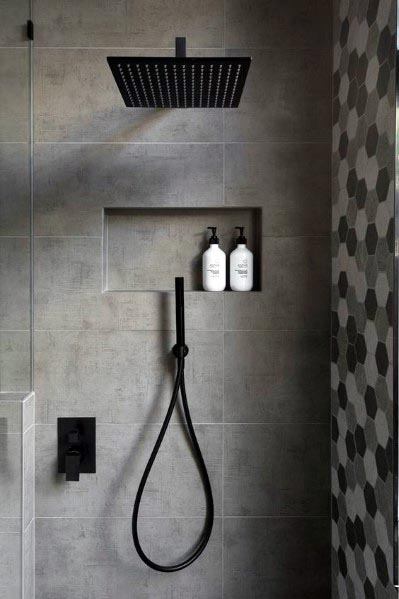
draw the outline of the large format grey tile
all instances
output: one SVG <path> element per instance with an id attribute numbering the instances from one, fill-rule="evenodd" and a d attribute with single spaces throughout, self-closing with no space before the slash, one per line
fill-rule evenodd
<path id="1" fill-rule="evenodd" d="M 171 350 L 175 342 L 173 334 L 169 332 L 135 331 L 79 331 L 73 332 L 61 331 L 45 332 L 36 332 L 35 370 L 37 418 L 39 423 L 52 422 L 59 416 L 96 416 L 99 422 L 128 423 L 158 422 L 163 419 L 169 402 L 175 365 Z M 188 397 L 195 422 L 216 422 L 221 420 L 222 408 L 222 384 L 223 342 L 222 333 L 212 332 L 187 332 L 187 343 L 190 349 L 185 369 Z"/>
<path id="2" fill-rule="evenodd" d="M 173 330 L 175 319 L 174 293 L 149 292 L 125 293 L 116 292 L 101 293 L 101 265 L 102 255 L 101 240 L 94 238 L 62 238 L 35 238 L 35 330 L 52 329 L 153 330 Z M 186 329 L 222 330 L 223 326 L 223 295 L 208 293 L 186 293 Z M 169 285 L 173 286 L 173 276 Z"/>
<path id="3" fill-rule="evenodd" d="M 134 550 L 131 538 L 131 519 L 38 519 L 36 523 L 36 595 L 42 599 L 132 599 L 169 599 L 174 596 L 186 599 L 221 599 L 221 531 L 220 520 L 216 520 L 210 543 L 198 560 L 190 567 L 179 572 L 160 575 L 143 564 Z M 195 543 L 201 531 L 203 523 L 201 519 L 148 519 L 142 521 L 139 532 L 145 549 L 153 559 L 166 564 L 180 559 Z"/>
<path id="4" fill-rule="evenodd" d="M 30 242 L 28 237 L 0 237 L 0 328 L 4 330 L 17 330 L 28 329 L 30 325 Z"/>
<path id="5" fill-rule="evenodd" d="M 226 127 L 225 131 L 226 141 L 330 141 L 330 52 L 325 50 L 316 53 L 311 50 L 295 50 L 286 49 L 278 51 L 246 50 L 253 58 L 240 106 L 237 110 L 226 111 L 225 118 Z M 227 55 L 241 55 L 246 51 L 230 50 Z"/>
<path id="6" fill-rule="evenodd" d="M 65 3 L 60 0 L 41 0 L 35 2 L 35 18 L 38 30 L 36 43 L 40 46 L 111 46 L 120 48 L 125 47 L 174 47 L 176 36 L 187 36 L 187 46 L 202 48 L 221 46 L 223 41 L 223 0 L 186 0 L 183 4 L 177 0 L 173 0 L 166 3 L 161 0 L 128 0 L 121 2 L 104 3 L 100 0 L 88 0 L 76 3 Z"/>
<path id="7" fill-rule="evenodd" d="M 101 516 L 131 517 L 134 501 L 140 479 L 160 429 L 160 425 L 97 425 L 97 474 L 82 475 L 79 484 L 65 482 L 65 475 L 57 475 L 57 444 L 56 427 L 52 425 L 38 425 L 37 429 L 36 478 L 36 516 L 41 517 L 84 517 Z M 139 514 L 145 517 L 191 517 L 203 516 L 205 512 L 205 500 L 200 477 L 184 431 L 181 425 L 171 425 L 167 433 L 150 475 Z M 216 514 L 221 514 L 221 484 L 222 434 L 221 425 L 195 425 L 198 439 L 210 475 Z"/>
<path id="8" fill-rule="evenodd" d="M 225 425 L 224 510 L 224 515 L 241 516 L 290 516 L 329 515 L 329 457 L 330 445 L 329 424 L 296 424 L 243 424 Z"/>
<path id="9" fill-rule="evenodd" d="M 7 0 L 0 3 L 0 21 L 1 25 L 0 34 L 0 46 L 26 46 L 28 42 L 26 32 L 26 22 L 30 15 L 30 0 Z"/>
<path id="10" fill-rule="evenodd" d="M 22 502 L 21 504 L 22 484 L 22 439 L 21 435 L 15 434 L 0 434 L 0 509 L 0 518 L 21 518 Z"/>
<path id="11" fill-rule="evenodd" d="M 15 235 L 28 235 L 30 224 L 30 191 L 29 168 L 29 148 L 28 144 L 1 143 L 0 148 L 0 235 L 12 236 Z"/>
<path id="12" fill-rule="evenodd" d="M 25 530 L 34 518 L 35 514 L 35 427 L 31 426 L 23 435 L 23 470 L 22 474 L 23 478 L 23 530 Z"/>
<path id="13" fill-rule="evenodd" d="M 119 55 L 121 50 L 69 49 L 37 49 L 35 65 L 35 93 L 36 121 L 35 128 L 37 141 L 123 141 L 127 142 L 148 141 L 177 141 L 181 142 L 202 141 L 222 141 L 222 111 L 217 109 L 201 110 L 190 109 L 184 110 L 159 110 L 143 108 L 137 109 L 126 108 L 106 61 L 107 55 Z M 154 51 L 134 50 L 130 49 L 123 52 L 132 56 L 143 55 L 154 55 Z M 173 55 L 173 51 L 163 51 L 163 55 Z"/>
<path id="14" fill-rule="evenodd" d="M 0 392 L 27 392 L 31 389 L 30 372 L 30 331 L 0 331 Z"/>
<path id="15" fill-rule="evenodd" d="M 224 521 L 224 599 L 266 599 L 319 599 L 329 597 L 330 563 L 329 519 L 278 518 L 266 519 L 243 519 L 229 518 Z"/>
<path id="16" fill-rule="evenodd" d="M 93 145 L 79 144 L 36 144 L 35 164 L 36 168 L 35 221 L 35 233 L 39 235 L 102 235 L 103 208 L 120 207 L 213 206 L 222 204 L 222 145 L 120 144 L 97 144 Z"/>
<path id="17" fill-rule="evenodd" d="M 22 433 L 22 412 L 23 408 L 22 399 L 20 394 L 2 393 L 0 395 L 0 434 L 15 433 Z"/>
<path id="18" fill-rule="evenodd" d="M 329 422 L 330 387 L 329 382 L 330 358 L 329 334 L 323 332 L 246 331 L 225 333 L 225 358 L 224 417 L 226 422 L 285 422 L 290 421 Z"/>
<path id="19" fill-rule="evenodd" d="M 241 144 L 227 144 L 225 152 L 226 205 L 240 205 L 261 206 L 263 210 L 262 234 L 267 235 L 285 236 L 296 235 L 315 235 L 328 234 L 330 229 L 330 145 L 318 143 L 245 143 Z"/>
<path id="20" fill-rule="evenodd" d="M 292 238 L 264 237 L 262 241 L 262 293 L 230 293 L 225 295 L 225 326 L 227 330 L 270 329 L 310 329 L 329 330 L 330 322 L 329 304 L 330 300 L 330 237 L 296 237 Z"/>
<path id="21" fill-rule="evenodd" d="M 226 0 L 226 46 L 232 48 L 242 47 L 246 48 L 257 47 L 274 49 L 279 48 L 330 48 L 331 42 L 331 2 L 327 0 L 290 0 L 283 2 L 279 0 L 264 1 L 260 0 Z"/>
<path id="22" fill-rule="evenodd" d="M 22 563 L 21 565 L 21 538 L 20 534 L 0 534 L 0 595 L 2 599 L 20 599 L 21 595 Z"/>
<path id="23" fill-rule="evenodd" d="M 29 129 L 29 50 L 26 48 L 0 48 L 0 104 L 1 108 L 0 115 L 0 142 L 21 142 L 28 141 Z"/>

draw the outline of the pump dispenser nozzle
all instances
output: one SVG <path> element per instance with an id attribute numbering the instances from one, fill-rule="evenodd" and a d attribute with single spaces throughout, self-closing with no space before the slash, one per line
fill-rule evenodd
<path id="1" fill-rule="evenodd" d="M 212 235 L 210 238 L 209 243 L 212 244 L 219 244 L 219 239 L 216 235 L 216 233 L 217 227 L 210 226 L 206 228 L 212 231 Z"/>
<path id="2" fill-rule="evenodd" d="M 247 242 L 247 240 L 243 233 L 244 231 L 244 227 L 242 226 L 238 226 L 234 228 L 237 229 L 241 232 L 236 240 L 237 245 L 240 244 L 246 244 Z"/>

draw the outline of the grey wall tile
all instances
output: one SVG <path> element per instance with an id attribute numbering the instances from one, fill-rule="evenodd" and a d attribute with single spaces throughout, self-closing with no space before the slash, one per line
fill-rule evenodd
<path id="1" fill-rule="evenodd" d="M 29 127 L 29 96 L 28 92 L 29 76 L 29 56 L 28 49 L 22 48 L 0 48 L 0 103 L 1 107 L 0 120 L 0 142 L 19 142 L 28 141 Z"/>
<path id="2" fill-rule="evenodd" d="M 30 331 L 0 331 L 0 392 L 27 392 L 31 389 L 30 374 Z"/>
<path id="3" fill-rule="evenodd" d="M 0 434 L 0 482 L 1 486 L 0 501 L 0 516 L 4 518 L 20 518 L 22 506 L 21 502 L 22 484 L 22 439 L 20 435 L 16 434 Z"/>
<path id="4" fill-rule="evenodd" d="M 259 47 L 275 49 L 280 47 L 301 48 L 330 48 L 331 40 L 331 2 L 327 0 L 291 0 L 283 2 L 276 0 L 265 2 L 257 0 L 226 0 L 226 45 L 233 48 L 246 47 L 244 48 Z"/>
<path id="5" fill-rule="evenodd" d="M 18 395 L 3 393 L 0 396 L 0 434 L 15 433 L 22 433 L 22 403 Z"/>
<path id="6" fill-rule="evenodd" d="M 0 328 L 4 330 L 17 330 L 28 329 L 30 325 L 30 242 L 28 237 L 0 237 Z"/>
<path id="7" fill-rule="evenodd" d="M 257 50 L 229 51 L 227 55 L 241 55 L 247 52 L 253 59 L 239 109 L 225 112 L 225 131 L 226 141 L 330 141 L 330 102 L 326 100 L 330 95 L 330 52 L 323 50 L 317 53 L 310 50 L 293 50 L 285 49 L 278 52 Z"/>
<path id="8" fill-rule="evenodd" d="M 13 517 L 9 518 L 5 517 L 0 517 L 0 533 L 5 533 L 12 534 L 21 532 L 22 526 L 21 528 L 22 521 L 21 517 Z"/>
<path id="9" fill-rule="evenodd" d="M 330 237 L 316 237 L 272 238 L 263 237 L 262 242 L 262 293 L 230 293 L 225 295 L 225 325 L 227 330 L 252 329 L 317 329 L 328 330 L 330 319 L 329 311 L 330 283 L 330 270 L 329 265 Z"/>
<path id="10" fill-rule="evenodd" d="M 37 45 L 42 46 L 90 46 L 137 47 L 174 47 L 176 36 L 187 36 L 187 46 L 203 48 L 221 46 L 223 39 L 223 0 L 187 0 L 183 5 L 177 0 L 165 4 L 162 0 L 129 0 L 105 5 L 99 0 L 87 0 L 82 3 L 67 3 L 51 0 L 43 0 L 36 3 L 35 17 L 38 25 Z"/>
<path id="11" fill-rule="evenodd" d="M 55 422 L 56 417 L 73 415 L 96 416 L 99 422 L 110 422 L 119 423 L 158 422 L 163 419 L 169 402 L 175 365 L 171 350 L 175 342 L 173 334 L 168 332 L 108 331 L 44 332 L 36 332 L 35 370 L 37 418 L 39 422 Z M 222 368 L 223 356 L 222 351 L 223 339 L 221 333 L 188 332 L 187 343 L 190 348 L 185 370 L 188 396 L 194 422 L 216 422 L 221 420 L 222 408 Z"/>
<path id="12" fill-rule="evenodd" d="M 228 252 L 236 235 L 235 226 L 238 221 L 245 229 L 249 244 L 254 245 L 255 225 L 252 211 L 240 208 L 236 210 L 215 209 L 196 211 L 169 210 L 165 211 L 151 210 L 147 212 L 111 211 L 107 216 L 105 260 L 106 264 L 105 287 L 110 290 L 174 290 L 174 278 L 177 273 L 185 278 L 185 288 L 189 290 L 202 290 L 202 254 L 209 246 L 209 232 L 207 228 L 209 222 L 218 228 L 218 235 L 221 247 Z"/>
<path id="13" fill-rule="evenodd" d="M 24 557 L 22 577 L 23 589 L 23 599 L 35 599 L 35 522 L 33 519 L 30 524 L 23 534 L 23 547 Z"/>
<path id="14" fill-rule="evenodd" d="M 140 562 L 132 544 L 130 519 L 112 519 L 38 519 L 36 525 L 36 582 L 37 596 L 41 599 L 104 599 L 131 599 L 133 589 L 135 599 L 168 599 L 174 595 L 190 599 L 221 599 L 221 525 L 217 519 L 210 543 L 202 555 L 191 567 L 175 573 L 161 576 Z M 170 563 L 179 558 L 193 545 L 201 531 L 202 519 L 151 519 L 143 521 L 139 531 L 145 548 L 155 560 Z M 70 584 L 72 572 L 74 584 Z"/>
<path id="15" fill-rule="evenodd" d="M 329 399 L 329 369 L 330 345 L 327 333 L 312 332 L 256 331 L 232 332 L 225 334 L 225 358 L 224 417 L 226 422 L 285 422 L 289 421 L 328 422 L 330 410 Z"/>
<path id="16" fill-rule="evenodd" d="M 30 197 L 29 166 L 29 148 L 28 144 L 18 143 L 2 143 L 0 146 L 0 235 L 29 235 Z"/>
<path id="17" fill-rule="evenodd" d="M 34 518 L 35 514 L 35 433 L 35 427 L 31 426 L 23 435 L 23 469 L 22 473 L 23 479 L 23 529 L 25 530 Z"/>
<path id="18" fill-rule="evenodd" d="M 65 49 L 37 49 L 35 65 L 35 91 L 36 121 L 35 128 L 37 141 L 105 141 L 109 142 L 122 141 L 128 142 L 147 141 L 177 141 L 181 142 L 202 141 L 222 141 L 222 111 L 216 109 L 203 111 L 194 109 L 174 110 L 129 109 L 125 106 L 106 61 L 107 55 L 119 55 L 120 51 L 111 50 Z M 160 51 L 129 50 L 129 56 L 162 54 Z M 174 55 L 169 51 L 163 51 L 164 55 Z"/>
<path id="19" fill-rule="evenodd" d="M 0 3 L 0 21 L 2 25 L 0 33 L 0 46 L 27 46 L 26 26 L 26 22 L 30 15 L 30 2 L 27 0 L 7 0 Z"/>
<path id="20" fill-rule="evenodd" d="M 284 598 L 297 599 L 317 599 L 329 597 L 329 570 L 330 548 L 329 535 L 330 519 L 304 519 L 300 518 L 290 519 L 243 519 L 229 518 L 224 521 L 224 599 L 240 599 L 247 597 L 253 599 L 280 599 Z"/>
<path id="21" fill-rule="evenodd" d="M 121 144 L 96 144 L 92 145 L 72 144 L 65 145 L 53 144 L 36 144 L 35 164 L 36 168 L 35 221 L 35 232 L 39 235 L 102 235 L 103 207 L 200 206 L 211 206 L 222 204 L 222 159 L 223 153 L 221 145 Z"/>
<path id="22" fill-rule="evenodd" d="M 139 482 L 159 432 L 159 425 L 97 425 L 97 473 L 90 475 L 82 475 L 79 484 L 65 482 L 65 475 L 57 475 L 57 444 L 56 427 L 52 425 L 37 425 L 36 478 L 36 516 L 41 517 L 84 517 L 103 516 L 130 517 Z M 140 509 L 140 515 L 144 517 L 196 517 L 205 515 L 205 500 L 200 477 L 186 437 L 181 425 L 171 425 L 161 447 L 149 479 Z M 198 439 L 210 475 L 216 514 L 221 515 L 222 432 L 221 425 L 195 425 Z"/>
<path id="23" fill-rule="evenodd" d="M 0 534 L 0 553 L 1 557 L 0 564 L 0 596 L 4 599 L 20 599 L 21 595 L 21 575 L 22 571 L 21 558 L 21 538 L 20 534 Z"/>
<path id="24" fill-rule="evenodd" d="M 330 182 L 329 171 L 330 145 L 317 143 L 244 143 L 242 144 L 226 144 L 225 158 L 226 205 L 247 206 L 263 206 L 263 216 L 262 231 L 263 235 L 287 236 L 292 235 L 315 235 L 328 234 L 330 227 Z"/>
<path id="25" fill-rule="evenodd" d="M 292 516 L 307 515 L 329 515 L 329 432 L 330 428 L 328 424 L 297 424 L 275 424 L 225 425 L 224 510 L 225 515 L 250 516 L 288 515 Z"/>

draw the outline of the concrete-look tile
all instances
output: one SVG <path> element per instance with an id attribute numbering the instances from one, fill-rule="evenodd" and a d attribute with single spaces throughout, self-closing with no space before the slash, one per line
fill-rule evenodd
<path id="1" fill-rule="evenodd" d="M 242 599 L 246 597 L 253 599 L 281 599 L 285 598 L 296 599 L 318 599 L 329 597 L 330 564 L 329 519 L 304 519 L 300 518 L 288 519 L 243 519 L 229 518 L 224 521 L 224 599 Z"/>
<path id="2" fill-rule="evenodd" d="M 57 438 L 55 425 L 38 425 L 36 447 L 36 517 L 130 517 L 138 485 L 160 429 L 159 425 L 97 425 L 97 474 L 82 474 L 79 484 L 65 482 L 65 475 L 57 475 Z M 140 509 L 140 517 L 196 517 L 205 515 L 205 499 L 199 473 L 184 431 L 181 425 L 172 424 L 169 428 L 151 472 Z M 222 435 L 221 425 L 196 425 L 195 428 L 211 480 L 216 516 L 221 514 L 221 481 Z"/>
<path id="3" fill-rule="evenodd" d="M 243 424 L 225 425 L 224 510 L 224 515 L 241 516 L 311 516 L 329 515 L 329 424 Z"/>
<path id="4" fill-rule="evenodd" d="M 0 434 L 0 486 L 1 490 L 0 497 L 0 517 L 5 518 L 19 518 L 21 517 L 22 469 L 22 439 L 21 435 L 15 434 Z"/>
<path id="5" fill-rule="evenodd" d="M 48 332 L 40 331 L 35 334 L 36 345 L 35 360 L 36 402 L 38 423 L 54 422 L 58 416 L 97 416 L 98 422 L 129 423 L 162 422 L 169 403 L 175 369 L 175 360 L 170 352 L 175 342 L 173 333 L 145 331 L 112 331 Z M 217 422 L 221 420 L 222 408 L 223 364 L 223 334 L 216 332 L 187 332 L 187 343 L 191 351 L 186 360 L 185 374 L 189 404 L 192 408 L 193 420 L 197 422 Z"/>
<path id="6" fill-rule="evenodd" d="M 30 376 L 30 331 L 0 331 L 0 392 L 28 392 L 31 387 Z"/>
<path id="7" fill-rule="evenodd" d="M 17 433 L 22 433 L 22 409 L 23 404 L 20 394 L 4 393 L 0 393 L 0 434 Z"/>
<path id="8" fill-rule="evenodd" d="M 221 530 L 220 521 L 216 519 L 210 543 L 198 560 L 187 569 L 161 576 L 143 564 L 134 549 L 131 537 L 131 519 L 38 519 L 36 523 L 36 596 L 42 599 L 123 599 L 139 599 L 169 599 L 174 596 L 186 599 L 221 599 Z M 144 548 L 154 560 L 164 563 L 176 562 L 193 546 L 200 535 L 203 523 L 201 519 L 167 519 L 143 520 L 140 524 L 140 536 Z"/>
<path id="9" fill-rule="evenodd" d="M 227 144 L 225 158 L 226 204 L 240 206 L 263 206 L 262 234 L 267 235 L 287 236 L 294 235 L 315 235 L 328 234 L 330 229 L 330 145 L 318 143 L 245 143 L 241 144 Z"/>
<path id="10" fill-rule="evenodd" d="M 330 322 L 329 304 L 330 300 L 330 274 L 329 270 L 330 237 L 262 238 L 262 293 L 225 293 L 225 325 L 227 330 L 276 329 L 308 329 L 329 330 Z"/>
<path id="11" fill-rule="evenodd" d="M 129 0 L 108 4 L 98 0 L 86 0 L 82 3 L 65 3 L 60 0 L 42 0 L 36 3 L 35 16 L 38 31 L 36 43 L 40 46 L 73 46 L 145 47 L 155 48 L 164 47 L 174 47 L 176 36 L 186 35 L 188 47 L 204 48 L 209 47 L 220 47 L 223 42 L 223 0 L 186 0 L 183 5 L 177 0 L 173 0 L 166 3 L 161 0 Z"/>
<path id="12" fill-rule="evenodd" d="M 256 225 L 253 211 L 243 208 L 226 210 L 221 207 L 208 210 L 177 209 L 138 211 L 110 211 L 107 215 L 106 245 L 105 254 L 106 272 L 104 277 L 106 289 L 118 291 L 173 290 L 175 274 L 185 277 L 185 290 L 202 290 L 202 254 L 209 246 L 209 232 L 206 227 L 210 221 L 217 228 L 221 247 L 227 252 L 234 247 L 233 241 L 236 235 L 235 227 L 237 222 L 244 226 L 249 245 L 254 245 L 256 236 Z"/>
<path id="13" fill-rule="evenodd" d="M 23 434 L 23 468 L 22 472 L 23 480 L 23 529 L 25 530 L 35 516 L 35 461 L 35 427 L 31 426 L 28 431 Z"/>
<path id="14" fill-rule="evenodd" d="M 28 144 L 20 143 L 16 144 L 12 143 L 2 143 L 0 146 L 0 235 L 13 236 L 28 235 L 30 223 L 30 190 L 29 167 L 29 148 Z"/>
<path id="15" fill-rule="evenodd" d="M 330 358 L 330 347 L 328 332 L 243 331 L 225 333 L 225 360 L 224 417 L 226 422 L 285 422 L 290 421 L 329 422 L 330 402 L 329 380 Z"/>
<path id="16" fill-rule="evenodd" d="M 35 522 L 33 519 L 23 534 L 23 554 L 24 556 L 22 578 L 23 588 L 23 599 L 35 599 Z"/>
<path id="17" fill-rule="evenodd" d="M 35 165 L 36 169 L 35 220 L 35 234 L 40 235 L 102 235 L 103 208 L 119 207 L 214 206 L 222 204 L 222 145 L 164 144 L 92 144 L 67 144 L 36 144 Z"/>
<path id="18" fill-rule="evenodd" d="M 22 517 L 13 517 L 9 518 L 5 517 L 0 517 L 0 533 L 5 533 L 9 534 L 20 533 L 22 528 Z"/>
<path id="19" fill-rule="evenodd" d="M 217 109 L 201 110 L 192 109 L 182 110 L 159 110 L 143 108 L 137 109 L 126 108 L 106 60 L 108 55 L 120 55 L 120 50 L 70 49 L 36 49 L 35 73 L 36 141 L 104 141 L 113 142 L 162 141 L 166 142 L 215 141 L 222 141 L 222 111 Z M 131 56 L 174 55 L 173 51 L 149 51 L 128 49 L 123 52 Z"/>
<path id="20" fill-rule="evenodd" d="M 108 292 L 105 296 L 111 296 L 117 304 L 118 316 L 118 329 L 125 330 L 175 330 L 175 297 L 173 292 L 114 292 Z M 223 330 L 223 294 L 202 292 L 185 292 L 185 324 L 187 330 Z"/>
<path id="21" fill-rule="evenodd" d="M 0 20 L 1 24 L 0 37 L 0 46 L 26 46 L 28 42 L 26 32 L 26 22 L 30 15 L 30 4 L 29 0 L 8 0 L 0 2 Z"/>
<path id="22" fill-rule="evenodd" d="M 22 573 L 21 554 L 21 538 L 20 534 L 0 534 L 0 595 L 2 599 L 21 599 L 21 577 Z"/>
<path id="23" fill-rule="evenodd" d="M 331 40 L 331 3 L 327 0 L 289 0 L 282 3 L 278 0 L 264 2 L 257 0 L 226 0 L 226 46 L 232 48 L 248 48 L 255 47 L 275 49 L 279 47 L 302 48 L 330 48 Z"/>
<path id="24" fill-rule="evenodd" d="M 1 108 L 0 117 L 0 142 L 21 142 L 28 141 L 29 129 L 29 50 L 26 48 L 0 48 L 0 104 Z"/>
<path id="25" fill-rule="evenodd" d="M 0 328 L 4 330 L 17 330 L 28 329 L 30 325 L 30 242 L 28 237 L 0 237 Z"/>
<path id="26" fill-rule="evenodd" d="M 330 104 L 328 100 L 330 96 L 330 52 L 325 50 L 316 53 L 310 50 L 293 50 L 285 49 L 280 51 L 254 50 L 230 50 L 227 55 L 252 55 L 252 62 L 239 108 L 225 113 L 226 132 L 226 141 L 330 141 Z"/>

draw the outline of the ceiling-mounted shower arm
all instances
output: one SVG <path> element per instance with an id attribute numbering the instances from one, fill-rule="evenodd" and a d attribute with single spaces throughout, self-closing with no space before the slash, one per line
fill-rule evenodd
<path id="1" fill-rule="evenodd" d="M 175 40 L 175 52 L 176 58 L 185 58 L 186 56 L 186 38 L 184 37 L 176 37 Z"/>

